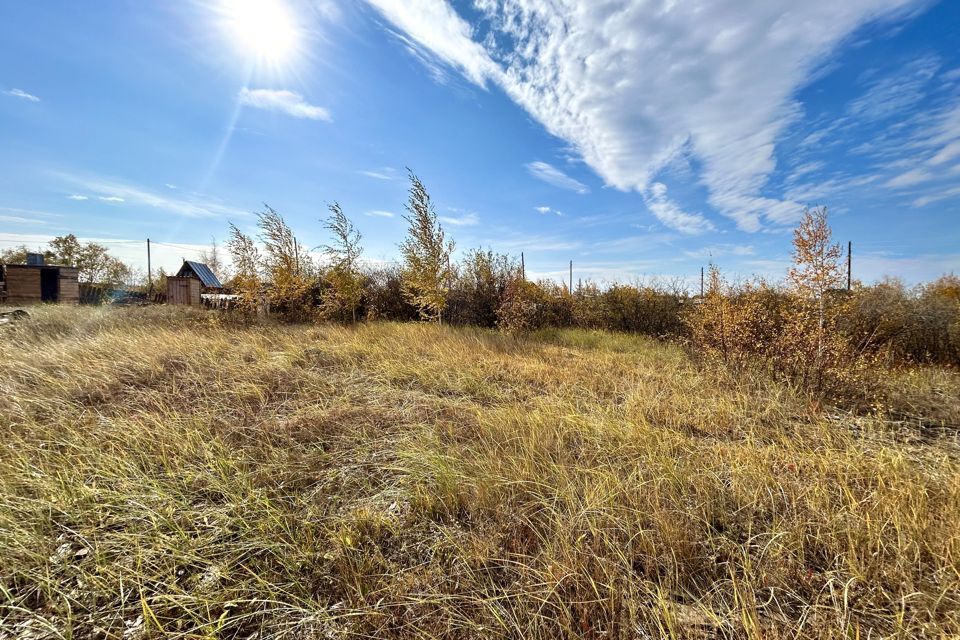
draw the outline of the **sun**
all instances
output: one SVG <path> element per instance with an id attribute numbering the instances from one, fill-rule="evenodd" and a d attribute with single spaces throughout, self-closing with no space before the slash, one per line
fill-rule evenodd
<path id="1" fill-rule="evenodd" d="M 220 0 L 219 9 L 224 25 L 240 52 L 259 62 L 278 65 L 290 59 L 299 45 L 300 34 L 295 16 L 283 0 Z"/>

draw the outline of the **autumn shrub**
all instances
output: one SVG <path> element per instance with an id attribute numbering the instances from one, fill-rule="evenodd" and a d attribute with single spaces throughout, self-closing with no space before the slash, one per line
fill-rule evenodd
<path id="1" fill-rule="evenodd" d="M 491 328 L 497 326 L 498 312 L 503 302 L 509 281 L 518 275 L 519 270 L 515 260 L 506 255 L 487 250 L 474 249 L 467 252 L 455 269 L 453 276 L 453 285 L 448 298 L 447 316 L 452 324 L 469 325 Z"/>
<path id="2" fill-rule="evenodd" d="M 368 320 L 414 321 L 419 319 L 419 311 L 407 298 L 403 293 L 403 278 L 401 266 L 389 264 L 367 267 L 365 273 L 362 303 L 363 317 Z"/>
<path id="3" fill-rule="evenodd" d="M 510 333 L 521 333 L 533 331 L 552 326 L 552 306 L 551 293 L 544 289 L 540 283 L 531 282 L 521 278 L 513 278 L 507 284 L 501 305 L 497 312 L 499 328 Z"/>
<path id="4" fill-rule="evenodd" d="M 837 288 L 842 278 L 839 262 L 840 247 L 831 243 L 825 209 L 806 211 L 794 235 L 793 266 L 783 287 L 777 288 L 759 280 L 734 286 L 727 283 L 715 265 L 710 267 L 706 294 L 694 303 L 684 317 L 690 343 L 703 358 L 735 368 L 760 367 L 776 378 L 789 381 L 814 396 L 857 401 L 873 399 L 875 378 L 870 372 L 877 360 L 868 348 L 867 329 L 850 330 L 849 318 L 857 303 L 848 293 Z M 877 308 L 870 318 L 864 313 L 864 323 L 879 327 L 884 312 Z M 889 331 L 894 332 L 898 321 L 891 319 Z"/>
<path id="5" fill-rule="evenodd" d="M 292 321 L 303 321 L 314 319 L 323 286 L 320 280 L 320 272 L 292 230 L 279 213 L 265 205 L 265 210 L 257 214 L 259 234 L 258 238 L 263 247 L 262 253 L 255 240 L 232 224 L 228 248 L 233 262 L 235 274 L 232 285 L 239 298 L 239 309 L 248 312 L 259 312 L 267 309 L 280 318 Z"/>
<path id="6" fill-rule="evenodd" d="M 734 367 L 741 367 L 753 362 L 769 363 L 774 354 L 779 333 L 775 316 L 767 311 L 773 306 L 769 302 L 770 293 L 758 285 L 749 284 L 736 288 L 727 282 L 716 265 L 710 265 L 705 294 L 690 305 L 683 318 L 690 342 L 703 358 Z"/>
<path id="7" fill-rule="evenodd" d="M 402 290 L 407 301 L 418 309 L 422 319 L 442 323 L 452 280 L 451 255 L 455 247 L 454 241 L 448 238 L 438 219 L 430 196 L 422 182 L 411 172 L 409 177 L 411 182 L 405 219 L 408 224 L 407 236 L 399 247 L 403 258 L 402 279 Z"/>
<path id="8" fill-rule="evenodd" d="M 680 313 L 686 298 L 680 291 L 667 291 L 652 287 L 614 284 L 601 293 L 598 300 L 601 314 L 600 328 L 611 330 L 630 332 L 659 337 L 674 337 L 680 335 L 683 329 Z"/>
<path id="9" fill-rule="evenodd" d="M 326 286 L 322 288 L 320 298 L 320 314 L 323 319 L 345 322 L 357 322 L 364 291 L 364 279 L 360 267 L 360 258 L 362 254 L 361 235 L 344 213 L 339 204 L 335 202 L 329 206 L 330 214 L 324 226 L 332 236 L 331 244 L 324 246 L 324 253 L 329 263 L 323 271 L 323 278 Z"/>

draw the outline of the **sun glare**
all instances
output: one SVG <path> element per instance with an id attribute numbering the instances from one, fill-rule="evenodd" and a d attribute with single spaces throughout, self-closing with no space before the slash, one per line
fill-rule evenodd
<path id="1" fill-rule="evenodd" d="M 293 13 L 283 0 L 221 0 L 220 10 L 227 28 L 234 40 L 237 47 L 245 54 L 261 62 L 279 64 L 289 59 L 298 46 L 299 32 Z"/>

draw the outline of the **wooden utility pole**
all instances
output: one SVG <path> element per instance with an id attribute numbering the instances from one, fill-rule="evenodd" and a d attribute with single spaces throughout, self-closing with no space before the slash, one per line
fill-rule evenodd
<path id="1" fill-rule="evenodd" d="M 524 281 L 525 279 L 525 269 L 524 254 L 525 253 L 521 252 L 521 276 Z"/>
<path id="2" fill-rule="evenodd" d="M 573 264 L 572 259 L 569 264 L 569 292 L 571 296 L 573 293 Z"/>
<path id="3" fill-rule="evenodd" d="M 147 250 L 148 272 L 148 294 L 152 294 L 153 286 L 152 278 L 151 251 L 151 245 L 150 240 L 151 239 L 147 238 Z"/>
<path id="4" fill-rule="evenodd" d="M 851 291 L 852 273 L 852 241 L 848 241 L 847 269 L 847 292 Z"/>
<path id="5" fill-rule="evenodd" d="M 701 267 L 700 290 L 700 297 L 703 298 L 704 294 L 704 267 Z"/>

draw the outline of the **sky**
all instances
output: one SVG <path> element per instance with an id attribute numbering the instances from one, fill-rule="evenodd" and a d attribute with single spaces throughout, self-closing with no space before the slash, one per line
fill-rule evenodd
<path id="1" fill-rule="evenodd" d="M 853 243 L 853 276 L 869 283 L 890 274 L 912 284 L 960 269 L 960 2 L 952 0 L 471 0 L 200 0 L 76 2 L 0 2 L 0 247 L 40 245 L 67 232 L 100 243 L 139 268 L 146 265 L 146 238 L 152 239 L 153 268 L 178 269 L 181 258 L 196 259 L 200 248 L 227 238 L 229 222 L 252 232 L 265 202 L 285 216 L 306 247 L 322 246 L 328 204 L 337 200 L 361 231 L 370 261 L 397 260 L 410 168 L 423 180 L 459 252 L 479 246 L 524 257 L 529 276 L 564 279 L 572 259 L 575 277 L 603 282 L 675 278 L 698 282 L 700 267 L 712 261 L 733 276 L 782 277 L 789 263 L 791 231 L 805 206 L 827 206 L 836 241 Z"/>

